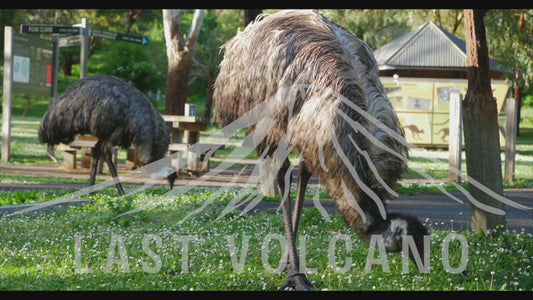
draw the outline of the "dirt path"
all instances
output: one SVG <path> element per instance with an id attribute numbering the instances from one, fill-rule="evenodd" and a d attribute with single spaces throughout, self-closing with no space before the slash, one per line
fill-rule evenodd
<path id="1" fill-rule="evenodd" d="M 431 194 L 401 195 L 397 198 L 387 202 L 390 211 L 413 214 L 426 223 L 430 228 L 443 229 L 466 230 L 470 228 L 470 203 L 462 193 L 452 193 L 457 198 L 464 202 L 462 204 L 443 194 Z M 251 174 L 255 165 L 251 162 L 241 167 L 227 169 L 214 175 L 197 177 L 182 176 L 176 181 L 175 186 L 215 187 L 258 187 L 260 178 Z M 18 166 L 0 167 L 0 174 L 15 174 L 29 176 L 87 179 L 88 183 L 89 171 L 86 169 L 66 170 L 53 164 L 33 166 Z M 506 211 L 509 230 L 522 231 L 533 233 L 533 210 L 523 210 L 507 206 Z M 3 183 L 0 179 L 0 191 L 39 189 L 40 190 L 55 189 L 65 189 L 80 190 L 87 188 L 87 184 L 11 184 Z M 533 188 L 505 190 L 504 196 L 509 199 L 524 206 L 533 207 Z M 318 201 L 306 200 L 304 205 L 306 209 L 315 207 L 320 210 L 327 222 L 327 215 L 338 213 L 334 204 L 330 199 L 322 199 Z M 247 213 L 253 214 L 262 212 L 278 214 L 282 212 L 278 202 L 261 201 Z M 166 182 L 162 180 L 158 181 L 148 178 L 128 178 L 124 185 L 126 189 L 146 184 L 151 184 L 155 187 L 166 187 Z M 26 208 L 27 206 L 0 207 L 0 214 Z M 111 176 L 100 173 L 96 178 L 107 182 L 111 182 Z M 88 199 L 77 199 L 68 205 L 82 205 Z M 427 184 L 427 181 L 415 180 L 406 180 L 402 183 L 410 183 Z M 319 184 L 317 178 L 312 178 L 310 186 Z M 128 173 L 123 166 L 119 166 L 119 172 Z M 241 177 L 235 177 L 241 171 Z M 62 204 L 62 209 L 69 206 Z M 109 188 L 115 187 L 110 183 Z"/>

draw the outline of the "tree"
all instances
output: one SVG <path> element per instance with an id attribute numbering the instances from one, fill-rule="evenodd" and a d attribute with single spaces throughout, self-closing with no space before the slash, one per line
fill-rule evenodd
<path id="1" fill-rule="evenodd" d="M 204 118 L 211 118 L 213 102 L 213 85 L 218 74 L 219 66 L 224 54 L 221 50 L 222 45 L 237 33 L 237 29 L 242 25 L 240 22 L 240 15 L 238 10 L 207 10 L 202 25 L 201 33 L 198 40 L 196 51 L 190 76 L 189 94 L 189 100 L 201 102 L 205 98 L 205 105 Z"/>
<path id="2" fill-rule="evenodd" d="M 166 96 L 166 107 L 165 111 L 167 114 L 184 115 L 184 106 L 187 100 L 189 76 L 194 56 L 197 41 L 204 16 L 206 10 L 196 10 L 190 27 L 189 34 L 182 39 L 180 32 L 180 24 L 183 14 L 183 10 L 171 10 L 163 9 L 163 16 L 164 30 L 167 50 L 168 64 Z"/>
<path id="3" fill-rule="evenodd" d="M 100 74 L 106 74 L 118 76 L 134 86 L 144 93 L 156 90 L 161 81 L 161 74 L 151 62 L 145 49 L 141 45 L 121 42 L 108 43 L 105 49 L 105 54 L 103 56 L 107 62 L 98 68 L 92 68 Z M 98 60 L 103 59 L 97 56 Z"/>
<path id="4" fill-rule="evenodd" d="M 493 9 L 488 12 L 485 19 L 486 23 L 489 50 L 494 59 L 509 68 L 515 67 L 514 74 L 510 80 L 513 81 L 514 91 L 514 97 L 518 104 L 518 120 L 520 120 L 520 115 L 522 103 L 521 99 L 523 91 L 527 91 L 533 80 L 533 46 L 533 13 L 533 9 Z M 517 134 L 520 135 L 519 126 L 518 122 Z"/>
<path id="5" fill-rule="evenodd" d="M 491 89 L 491 81 L 489 69 L 489 58 L 485 32 L 484 17 L 486 10 L 465 10 L 465 35 L 467 58 L 467 72 L 468 88 L 462 105 L 463 111 L 463 117 L 465 148 L 467 169 L 468 176 L 482 184 L 484 188 L 479 188 L 469 183 L 469 191 L 476 200 L 486 205 L 503 210 L 503 204 L 486 193 L 483 189 L 488 189 L 503 196 L 503 182 L 501 164 L 497 104 Z M 471 205 L 472 225 L 472 231 L 483 231 L 505 224 L 505 216 L 491 213 L 481 209 L 475 205 Z"/>

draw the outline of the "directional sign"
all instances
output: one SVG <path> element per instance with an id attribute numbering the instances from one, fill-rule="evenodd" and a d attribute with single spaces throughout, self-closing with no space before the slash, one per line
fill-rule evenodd
<path id="1" fill-rule="evenodd" d="M 67 47 L 79 45 L 81 44 L 82 36 L 80 35 L 74 35 L 76 36 L 71 36 L 63 37 L 59 38 L 59 47 Z"/>
<path id="2" fill-rule="evenodd" d="M 26 33 L 51 33 L 74 34 L 80 34 L 81 27 L 66 26 L 46 25 L 36 25 L 22 24 L 21 27 L 21 32 Z"/>
<path id="3" fill-rule="evenodd" d="M 145 45 L 148 43 L 148 39 L 145 37 L 137 35 L 121 33 L 99 29 L 93 29 L 95 28 L 91 29 L 91 35 L 97 37 L 115 40 Z"/>
<path id="4" fill-rule="evenodd" d="M 26 33 L 40 33 L 38 34 L 46 33 L 51 34 L 55 33 L 64 34 L 82 34 L 83 28 L 79 24 L 72 26 L 44 25 L 41 25 L 21 24 L 21 32 Z M 132 34 L 120 33 L 106 30 L 98 29 L 91 29 L 89 35 L 97 37 L 127 42 L 140 44 L 144 45 L 148 44 L 148 38 L 141 36 Z M 61 46 L 70 46 L 79 43 L 73 39 L 72 40 L 68 40 L 61 41 Z M 72 44 L 65 44 L 70 41 Z"/>

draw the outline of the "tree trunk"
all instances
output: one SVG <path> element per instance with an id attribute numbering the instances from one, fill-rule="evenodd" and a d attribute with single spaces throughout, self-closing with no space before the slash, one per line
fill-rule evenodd
<path id="1" fill-rule="evenodd" d="M 214 84 L 216 80 L 216 73 L 212 72 L 209 72 L 208 81 L 208 88 L 206 100 L 204 116 L 205 118 L 209 119 L 211 118 L 211 114 L 213 99 L 214 88 Z"/>
<path id="2" fill-rule="evenodd" d="M 484 190 L 489 189 L 498 194 L 503 196 L 503 182 L 501 164 L 499 136 L 499 128 L 497 116 L 497 103 L 492 93 L 489 66 L 489 59 L 483 18 L 486 11 L 480 10 L 465 10 L 465 33 L 467 56 L 467 73 L 468 87 L 463 104 L 463 121 L 467 172 L 469 176 L 483 185 L 481 189 L 469 184 L 469 192 L 476 200 L 487 205 L 504 210 L 504 204 L 486 194 Z M 472 231 L 483 231 L 494 228 L 498 225 L 505 225 L 505 216 L 493 214 L 479 208 L 471 204 L 472 222 Z"/>
<path id="3" fill-rule="evenodd" d="M 262 13 L 262 9 L 245 9 L 245 21 L 244 19 L 245 24 L 243 25 L 247 26 L 250 23 L 254 21 L 255 21 L 256 17 Z"/>
<path id="4" fill-rule="evenodd" d="M 179 57 L 175 57 L 169 60 L 167 83 L 166 92 L 166 107 L 165 112 L 168 114 L 183 115 L 185 103 L 187 102 L 188 90 L 189 71 L 192 63 L 192 59 L 188 59 L 186 54 Z"/>
<path id="5" fill-rule="evenodd" d="M 517 61 L 516 67 L 515 80 L 516 84 L 515 93 L 515 98 L 518 104 L 517 119 L 517 136 L 520 136 L 520 121 L 521 113 L 522 101 L 521 78 L 520 64 Z M 524 33 L 525 31 L 525 10 L 524 10 L 520 13 L 519 18 L 519 27 L 520 33 Z"/>
<path id="6" fill-rule="evenodd" d="M 166 96 L 166 105 L 165 112 L 168 114 L 183 115 L 185 103 L 187 102 L 189 77 L 199 33 L 205 12 L 204 10 L 196 10 L 190 29 L 189 35 L 182 42 L 180 31 L 180 23 L 183 13 L 179 10 L 163 10 L 164 28 L 167 49 L 168 65 Z"/>
<path id="7" fill-rule="evenodd" d="M 520 85 L 521 74 L 520 69 L 518 61 L 516 65 L 515 80 L 515 91 L 514 95 L 518 105 L 517 106 L 517 120 L 516 124 L 517 126 L 516 130 L 517 134 L 517 137 L 520 136 L 520 121 L 521 115 L 522 97 L 522 93 Z"/>

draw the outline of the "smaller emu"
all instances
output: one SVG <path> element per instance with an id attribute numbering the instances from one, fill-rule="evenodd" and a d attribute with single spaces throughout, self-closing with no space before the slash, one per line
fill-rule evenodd
<path id="1" fill-rule="evenodd" d="M 43 118 L 38 132 L 40 141 L 49 145 L 72 142 L 76 135 L 90 134 L 99 139 L 92 152 L 93 160 L 91 166 L 90 185 L 94 185 L 99 159 L 103 156 L 114 179 L 118 177 L 116 168 L 112 161 L 111 149 L 116 146 L 126 149 L 133 145 L 133 152 L 135 159 L 135 165 L 142 166 L 156 161 L 164 157 L 168 149 L 170 138 L 170 128 L 148 98 L 140 91 L 123 80 L 115 76 L 107 75 L 98 75 L 79 80 L 70 86 L 55 103 L 50 106 Z M 163 167 L 161 171 L 167 179 L 171 189 L 177 176 L 175 170 L 170 167 Z M 116 179 L 115 184 L 120 195 L 125 195 L 121 182 Z"/>

